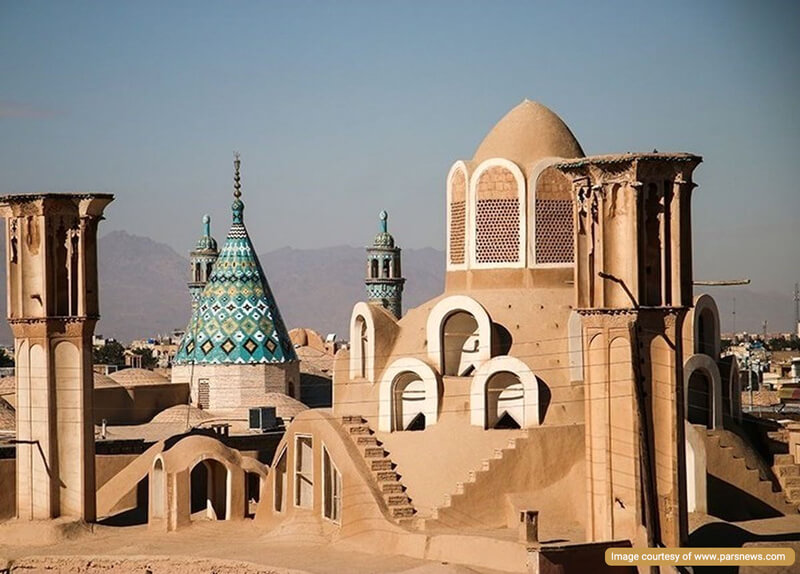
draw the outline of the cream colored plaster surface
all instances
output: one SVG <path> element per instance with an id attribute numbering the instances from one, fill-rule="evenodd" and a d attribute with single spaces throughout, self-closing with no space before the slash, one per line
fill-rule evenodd
<path id="1" fill-rule="evenodd" d="M 27 573 L 54 571 L 47 564 L 56 565 L 56 571 L 92 574 L 111 571 L 124 573 L 143 572 L 143 566 L 150 565 L 152 574 L 173 573 L 259 573 L 274 572 L 282 574 L 304 573 L 325 574 L 353 573 L 466 574 L 474 573 L 493 574 L 492 570 L 451 565 L 399 556 L 383 556 L 336 548 L 336 545 L 292 544 L 271 541 L 266 533 L 250 522 L 200 521 L 181 531 L 167 536 L 140 526 L 121 528 L 94 526 L 94 532 L 78 532 L 69 539 L 53 540 L 49 546 L 9 545 L 10 532 L 26 528 L 32 537 L 41 537 L 43 526 L 36 523 L 24 525 L 11 522 L 0 524 L 0 569 L 7 560 L 13 564 L 32 565 L 33 569 L 23 569 Z M 114 569 L 102 568 L 103 564 L 112 564 Z"/>

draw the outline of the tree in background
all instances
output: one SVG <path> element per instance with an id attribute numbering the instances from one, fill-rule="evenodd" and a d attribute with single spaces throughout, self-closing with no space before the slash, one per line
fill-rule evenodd
<path id="1" fill-rule="evenodd" d="M 13 357 L 9 356 L 4 349 L 0 349 L 0 368 L 13 367 L 15 365 Z"/>
<path id="2" fill-rule="evenodd" d="M 94 351 L 94 364 L 102 364 L 122 366 L 125 366 L 124 352 L 125 350 L 122 344 L 113 340 L 107 340 L 104 346 L 95 348 Z"/>

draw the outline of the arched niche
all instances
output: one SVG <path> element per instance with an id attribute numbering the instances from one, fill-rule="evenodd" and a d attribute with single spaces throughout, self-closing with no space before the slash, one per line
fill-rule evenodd
<path id="1" fill-rule="evenodd" d="M 523 173 L 515 163 L 502 158 L 490 158 L 479 164 L 470 178 L 469 193 L 469 228 L 466 234 L 470 237 L 469 252 L 470 267 L 478 269 L 485 268 L 512 268 L 525 267 L 527 238 L 526 185 Z"/>
<path id="2" fill-rule="evenodd" d="M 457 161 L 451 168 L 447 178 L 447 264 L 448 270 L 465 269 L 467 266 L 469 245 L 470 241 L 468 219 L 469 215 L 468 188 L 469 177 L 467 167 L 463 161 Z"/>
<path id="3" fill-rule="evenodd" d="M 444 376 L 463 376 L 478 368 L 484 362 L 490 359 L 494 336 L 491 318 L 483 306 L 472 298 L 460 294 L 440 300 L 430 312 L 427 323 L 428 358 Z"/>
<path id="4" fill-rule="evenodd" d="M 166 502 L 167 498 L 166 485 L 166 479 L 163 458 L 159 455 L 155 457 L 152 470 L 152 479 L 150 482 L 151 515 L 153 519 L 165 519 L 167 515 Z"/>
<path id="5" fill-rule="evenodd" d="M 499 356 L 485 362 L 476 372 L 471 383 L 470 400 L 470 420 L 472 425 L 488 429 L 495 428 L 504 418 L 505 414 L 516 422 L 521 429 L 540 425 L 539 397 L 540 389 L 538 380 L 529 367 L 519 359 L 508 356 Z"/>
<path id="6" fill-rule="evenodd" d="M 387 432 L 405 429 L 407 424 L 419 415 L 423 415 L 425 428 L 437 423 L 440 392 L 440 382 L 436 374 L 430 366 L 418 359 L 405 357 L 396 360 L 386 369 L 381 380 L 379 390 L 379 430 Z"/>
<path id="7" fill-rule="evenodd" d="M 375 365 L 375 324 L 373 316 L 368 304 L 364 302 L 360 302 L 355 305 L 351 316 L 350 327 L 350 379 L 364 378 L 373 381 L 375 377 L 374 369 Z"/>
<path id="8" fill-rule="evenodd" d="M 686 420 L 691 424 L 704 424 L 708 429 L 722 428 L 722 383 L 719 369 L 716 363 L 710 356 L 703 354 L 695 354 L 688 358 L 684 365 L 684 411 Z"/>
<path id="9" fill-rule="evenodd" d="M 197 460 L 190 468 L 190 500 L 192 504 L 192 511 L 205 509 L 205 517 L 212 520 L 227 520 L 231 518 L 231 472 L 224 463 L 211 457 L 205 457 Z M 199 500 L 202 505 L 197 506 Z"/>
<path id="10" fill-rule="evenodd" d="M 694 354 L 705 354 L 716 360 L 720 358 L 720 321 L 718 308 L 713 298 L 707 294 L 703 294 L 695 298 L 694 305 L 691 314 L 691 325 Z"/>

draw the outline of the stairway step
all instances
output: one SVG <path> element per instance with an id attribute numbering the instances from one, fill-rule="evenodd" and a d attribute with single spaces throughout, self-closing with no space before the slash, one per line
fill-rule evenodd
<path id="1" fill-rule="evenodd" d="M 371 460 L 371 471 L 384 471 L 393 469 L 393 462 L 389 459 L 383 459 L 379 460 Z"/>
<path id="2" fill-rule="evenodd" d="M 456 484 L 455 493 L 458 494 L 463 494 L 464 492 L 464 482 L 457 482 Z"/>
<path id="3" fill-rule="evenodd" d="M 800 477 L 794 477 L 788 476 L 790 477 L 785 477 L 780 481 L 784 489 L 796 487 L 800 487 Z"/>
<path id="4" fill-rule="evenodd" d="M 468 482 L 474 483 L 476 479 L 477 471 L 473 470 L 470 470 L 468 474 Z"/>
<path id="5" fill-rule="evenodd" d="M 378 446 L 378 441 L 376 437 L 371 435 L 361 436 L 356 437 L 356 444 L 359 446 Z"/>
<path id="6" fill-rule="evenodd" d="M 777 465 L 773 466 L 773 470 L 776 476 L 780 478 L 783 477 L 796 477 L 800 476 L 800 466 L 792 464 L 793 465 Z"/>
<path id="7" fill-rule="evenodd" d="M 784 493 L 785 493 L 787 499 L 791 502 L 796 503 L 800 503 L 800 488 L 796 487 L 792 487 L 794 488 L 789 488 L 785 489 Z"/>
<path id="8" fill-rule="evenodd" d="M 352 435 L 369 435 L 373 433 L 371 431 L 368 425 L 357 425 L 349 427 L 349 433 Z"/>
<path id="9" fill-rule="evenodd" d="M 416 511 L 413 507 L 409 506 L 399 506 L 391 508 L 391 514 L 393 518 L 404 518 L 413 517 Z"/>
<path id="10" fill-rule="evenodd" d="M 387 482 L 382 485 L 382 494 L 396 494 L 405 492 L 405 488 L 401 483 L 397 482 Z"/>
<path id="11" fill-rule="evenodd" d="M 386 454 L 385 450 L 381 447 L 367 447 L 364 451 L 364 457 L 370 459 L 378 459 L 385 458 Z"/>
<path id="12" fill-rule="evenodd" d="M 346 415 L 341 417 L 342 423 L 345 425 L 361 424 L 365 421 L 361 415 Z"/>
<path id="13" fill-rule="evenodd" d="M 795 465 L 795 460 L 792 454 L 774 454 L 774 466 L 783 465 Z"/>
<path id="14" fill-rule="evenodd" d="M 376 477 L 379 482 L 395 482 L 399 479 L 398 475 L 395 471 L 389 470 L 383 470 L 385 471 L 380 471 L 376 473 Z"/>
<path id="15" fill-rule="evenodd" d="M 386 501 L 388 506 L 402 506 L 406 505 L 410 506 L 411 502 L 407 495 L 403 494 L 393 494 L 386 497 Z"/>
<path id="16" fill-rule="evenodd" d="M 483 460 L 481 464 L 481 470 L 484 471 L 489 471 L 490 469 L 490 460 Z"/>
<path id="17" fill-rule="evenodd" d="M 497 448 L 495 448 L 493 452 L 493 458 L 495 459 L 499 459 L 503 457 L 503 449 Z"/>

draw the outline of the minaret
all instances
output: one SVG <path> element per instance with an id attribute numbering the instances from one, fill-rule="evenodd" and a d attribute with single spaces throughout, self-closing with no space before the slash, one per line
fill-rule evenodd
<path id="1" fill-rule="evenodd" d="M 211 236 L 210 229 L 211 218 L 207 214 L 202 217 L 203 227 L 203 235 L 198 241 L 194 249 L 190 253 L 190 267 L 191 279 L 188 283 L 188 286 L 191 298 L 192 309 L 194 310 L 211 273 L 219 253 L 216 240 Z"/>
<path id="2" fill-rule="evenodd" d="M 370 304 L 382 306 L 389 311 L 398 319 L 402 316 L 402 293 L 405 280 L 402 276 L 401 267 L 401 249 L 395 246 L 394 238 L 387 230 L 388 213 L 383 210 L 380 214 L 380 231 L 376 236 L 372 246 L 367 248 L 367 270 L 365 283 Z"/>
<path id="3" fill-rule="evenodd" d="M 62 516 L 92 522 L 96 517 L 95 494 L 95 451 L 93 404 L 92 336 L 99 314 L 97 260 L 97 229 L 105 208 L 114 198 L 109 194 L 46 194 L 0 196 L 0 215 L 6 219 L 7 312 L 15 343 L 17 394 L 17 452 L 16 465 L 17 517 L 23 520 L 50 519 Z"/>

